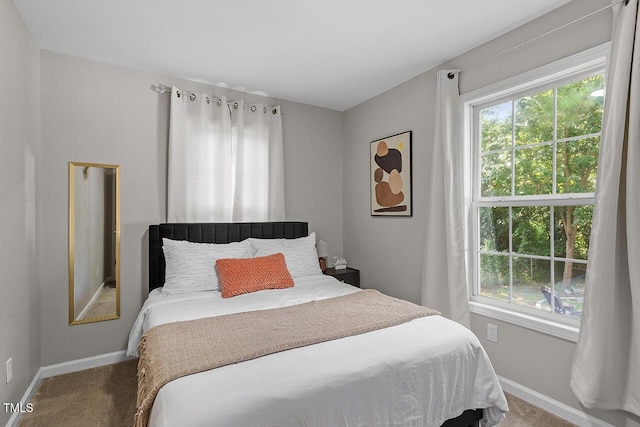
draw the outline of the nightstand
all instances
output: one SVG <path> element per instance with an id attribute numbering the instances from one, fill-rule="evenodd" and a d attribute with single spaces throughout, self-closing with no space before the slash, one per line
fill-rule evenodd
<path id="1" fill-rule="evenodd" d="M 343 282 L 360 288 L 360 283 L 359 270 L 352 268 L 348 267 L 344 269 L 327 268 L 323 273 L 326 275 L 330 275 Z"/>

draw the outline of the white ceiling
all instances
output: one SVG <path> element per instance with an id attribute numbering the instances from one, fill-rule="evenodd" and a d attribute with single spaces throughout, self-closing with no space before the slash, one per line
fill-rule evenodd
<path id="1" fill-rule="evenodd" d="M 119 65 L 343 111 L 566 3 L 571 0 L 327 0 L 13 0 L 38 45 L 42 49 Z"/>

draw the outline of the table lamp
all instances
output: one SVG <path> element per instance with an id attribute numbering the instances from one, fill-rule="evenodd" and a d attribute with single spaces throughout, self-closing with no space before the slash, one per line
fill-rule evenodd
<path id="1" fill-rule="evenodd" d="M 320 267 L 322 271 L 325 271 L 327 267 L 326 261 L 329 254 L 328 253 L 328 249 L 327 242 L 324 240 L 318 240 L 318 241 L 316 245 L 317 251 L 319 258 Z"/>

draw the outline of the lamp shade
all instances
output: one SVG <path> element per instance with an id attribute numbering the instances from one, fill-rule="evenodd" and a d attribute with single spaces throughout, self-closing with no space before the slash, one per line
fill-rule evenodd
<path id="1" fill-rule="evenodd" d="M 318 256 L 319 257 L 323 258 L 327 258 L 329 255 L 327 242 L 324 240 L 318 240 L 317 244 L 316 245 Z"/>

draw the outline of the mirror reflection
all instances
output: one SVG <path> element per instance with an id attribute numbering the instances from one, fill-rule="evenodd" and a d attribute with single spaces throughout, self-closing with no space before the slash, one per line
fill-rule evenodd
<path id="1" fill-rule="evenodd" d="M 119 210 L 119 165 L 69 162 L 69 324 L 74 325 L 120 318 L 119 248 L 120 244 Z"/>

